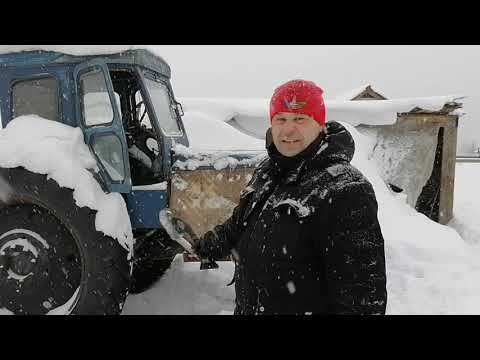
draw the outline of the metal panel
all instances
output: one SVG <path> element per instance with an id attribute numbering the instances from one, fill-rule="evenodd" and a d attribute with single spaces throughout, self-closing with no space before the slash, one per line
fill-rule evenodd
<path id="1" fill-rule="evenodd" d="M 147 228 L 151 229 L 156 228 L 161 228 L 159 220 L 159 212 L 163 209 L 167 207 L 168 201 L 167 190 L 133 190 L 132 192 L 126 195 L 126 202 L 133 230 L 134 229 L 143 229 Z"/>

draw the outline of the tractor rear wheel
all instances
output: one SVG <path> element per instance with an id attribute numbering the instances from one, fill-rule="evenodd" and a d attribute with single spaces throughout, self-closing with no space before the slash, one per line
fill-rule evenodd
<path id="1" fill-rule="evenodd" d="M 72 190 L 59 186 L 57 182 L 43 175 L 34 173 L 23 168 L 1 169 L 0 175 L 4 189 L 0 203 L 0 312 L 12 314 L 120 314 L 128 292 L 131 268 L 128 258 L 128 252 L 114 239 L 96 230 L 95 225 L 96 212 L 86 207 L 81 208 L 76 205 Z"/>

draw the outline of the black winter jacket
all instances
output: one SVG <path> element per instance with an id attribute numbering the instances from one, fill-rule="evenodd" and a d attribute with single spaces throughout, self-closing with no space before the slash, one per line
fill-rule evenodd
<path id="1" fill-rule="evenodd" d="M 291 166 L 275 160 L 281 157 L 273 144 L 269 149 L 270 157 L 259 165 L 246 189 L 241 193 L 240 202 L 228 220 L 203 236 L 196 245 L 199 255 L 218 260 L 232 253 L 236 259 L 235 276 L 236 303 L 235 314 L 385 314 L 387 299 L 384 242 L 377 217 L 377 202 L 371 183 L 350 163 L 354 153 L 354 141 L 348 131 L 340 123 L 328 122 L 327 133 L 311 145 L 308 154 Z"/>

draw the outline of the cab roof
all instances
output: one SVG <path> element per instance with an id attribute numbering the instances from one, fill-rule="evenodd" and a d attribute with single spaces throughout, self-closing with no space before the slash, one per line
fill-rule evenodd
<path id="1" fill-rule="evenodd" d="M 15 67 L 45 66 L 52 64 L 77 64 L 97 58 L 101 58 L 107 63 L 112 63 L 138 65 L 155 71 L 168 78 L 171 78 L 171 69 L 167 62 L 159 56 L 146 49 L 133 49 L 111 54 L 79 55 L 72 55 L 56 51 L 36 50 L 15 52 L 0 54 L 0 68 Z"/>

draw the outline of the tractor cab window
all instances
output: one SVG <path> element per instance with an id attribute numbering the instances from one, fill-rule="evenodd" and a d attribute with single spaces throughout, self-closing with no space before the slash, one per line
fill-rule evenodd
<path id="1" fill-rule="evenodd" d="M 176 111 L 176 106 L 168 88 L 161 80 L 153 79 L 147 75 L 144 80 L 153 104 L 154 110 L 160 126 L 164 134 L 168 136 L 182 136 L 182 132 L 179 126 Z"/>
<path id="2" fill-rule="evenodd" d="M 58 121 L 59 117 L 58 83 L 56 78 L 52 76 L 43 76 L 31 79 L 19 80 L 14 82 L 11 89 L 12 95 L 12 119 L 24 115 L 37 115 L 43 118 L 51 120 Z"/>
<path id="3" fill-rule="evenodd" d="M 109 94 L 106 83 L 105 77 L 100 67 L 88 71 L 80 75 L 80 82 L 82 98 L 82 109 L 84 122 L 86 126 L 106 125 L 112 123 L 114 114 Z"/>
<path id="4" fill-rule="evenodd" d="M 148 185 L 158 183 L 164 181 L 160 172 L 161 166 L 161 156 L 160 147 L 158 142 L 160 138 L 157 134 L 155 128 L 152 124 L 152 117 L 149 112 L 150 110 L 143 97 L 139 79 L 137 75 L 133 70 L 125 69 L 110 69 L 110 74 L 114 90 L 118 95 L 124 129 L 126 135 L 129 155 L 130 169 L 132 185 Z"/>

